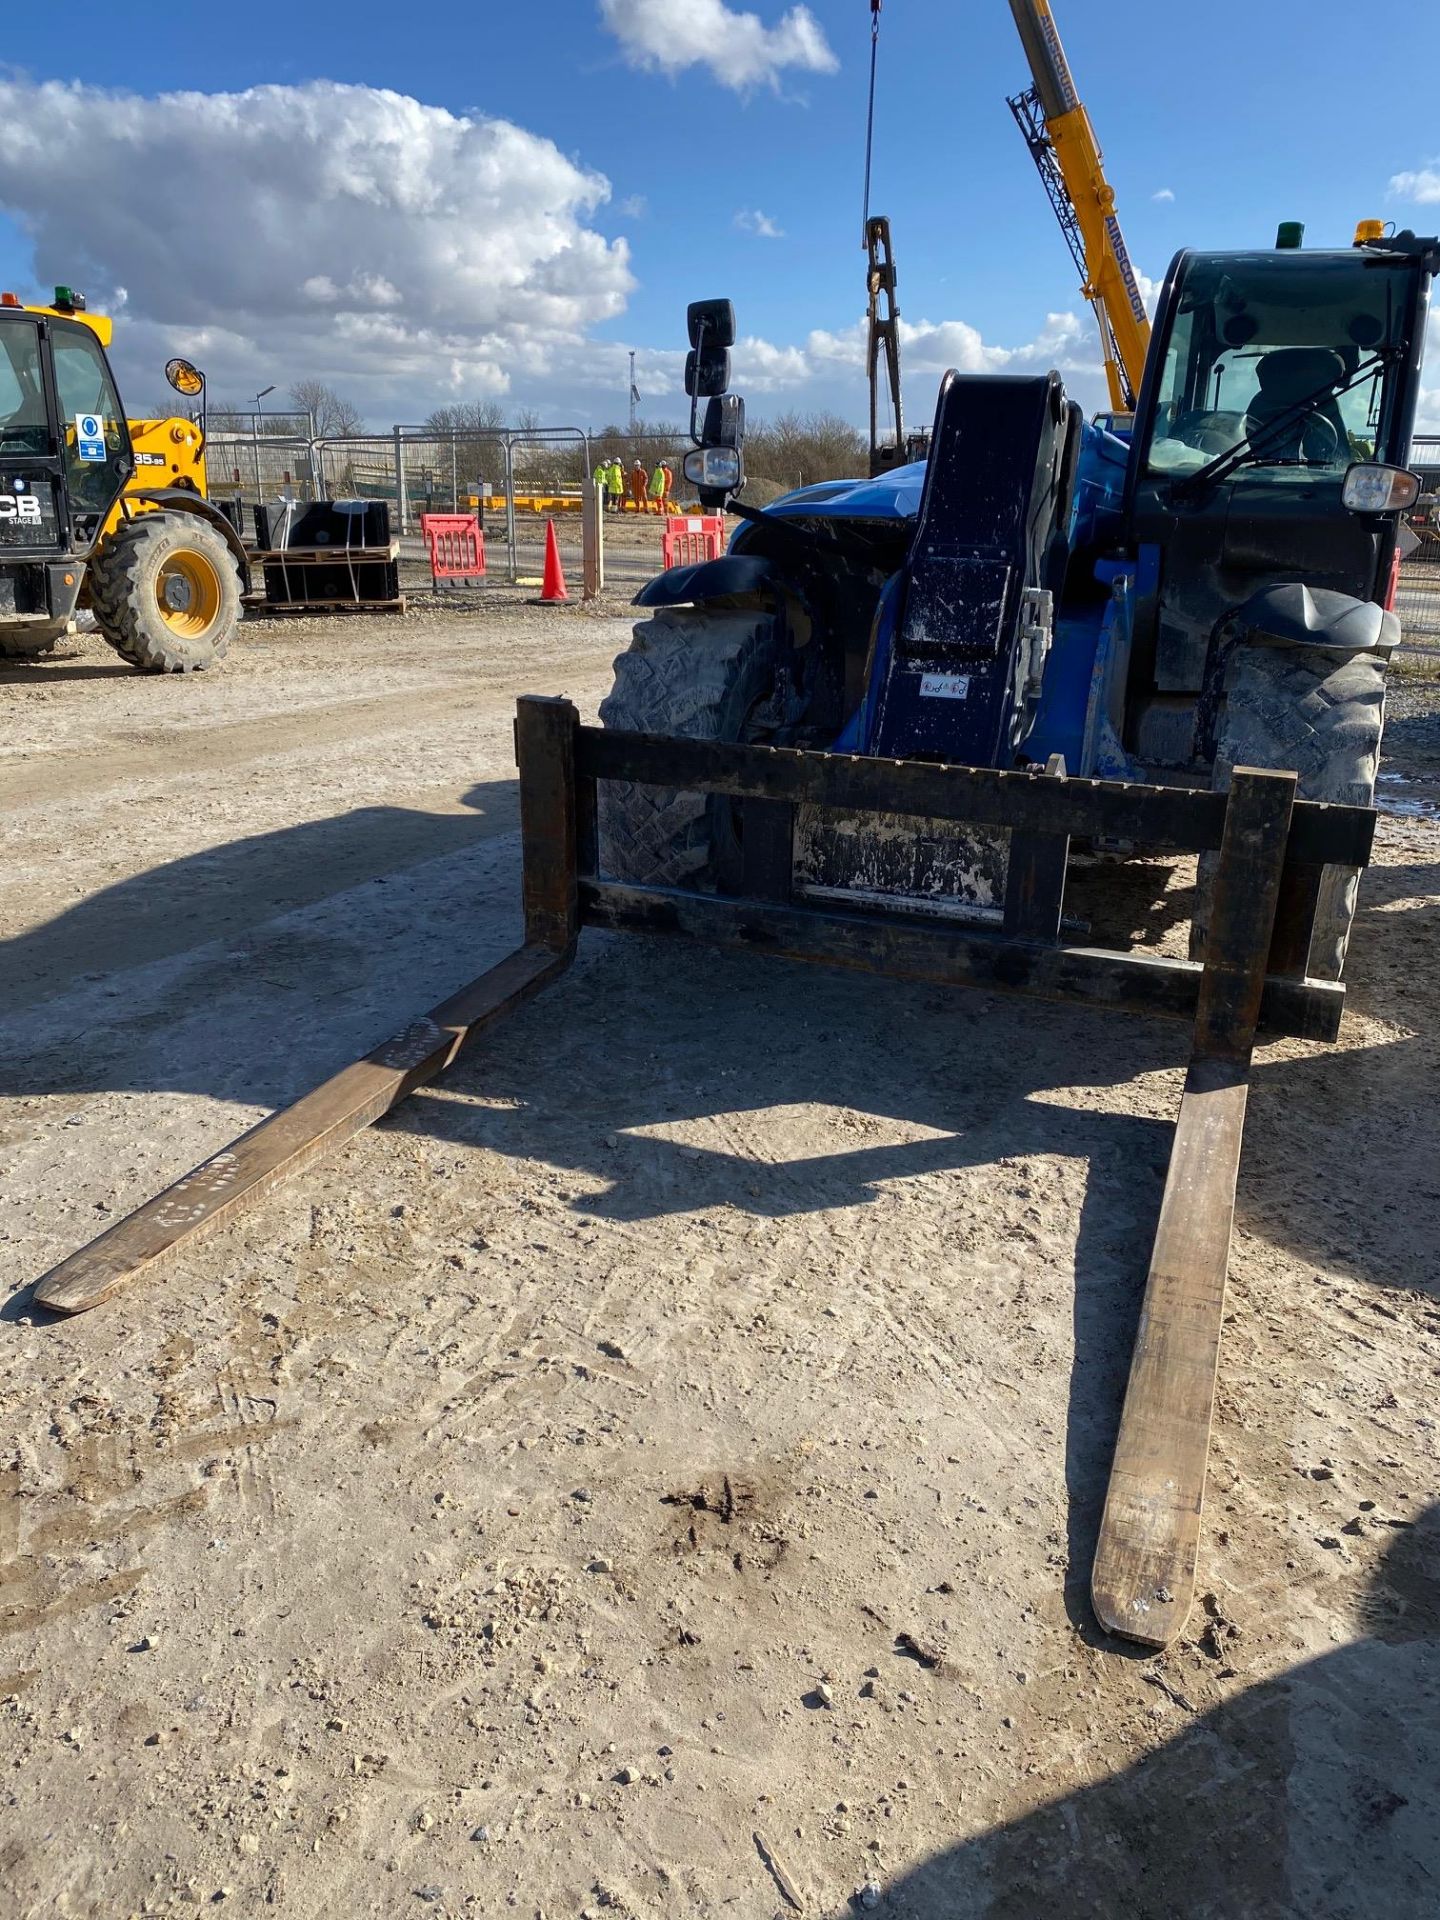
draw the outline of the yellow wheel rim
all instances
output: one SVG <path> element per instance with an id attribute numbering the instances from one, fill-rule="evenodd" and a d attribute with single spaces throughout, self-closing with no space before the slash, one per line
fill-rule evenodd
<path id="1" fill-rule="evenodd" d="M 166 556 L 157 575 L 156 592 L 158 612 L 172 633 L 189 638 L 198 638 L 206 634 L 218 618 L 222 601 L 221 581 L 215 567 L 204 553 L 194 550 L 182 550 Z"/>

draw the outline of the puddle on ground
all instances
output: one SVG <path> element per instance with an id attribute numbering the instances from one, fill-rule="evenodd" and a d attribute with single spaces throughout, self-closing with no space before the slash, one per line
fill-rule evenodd
<path id="1" fill-rule="evenodd" d="M 1396 817 L 1440 820 L 1440 797 L 1414 790 L 1439 784 L 1435 776 L 1408 776 L 1391 772 L 1378 774 L 1375 806 L 1380 813 Z"/>

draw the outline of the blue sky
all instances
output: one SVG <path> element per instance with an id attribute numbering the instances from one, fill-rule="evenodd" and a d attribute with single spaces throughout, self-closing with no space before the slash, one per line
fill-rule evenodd
<path id="1" fill-rule="evenodd" d="M 869 38 L 867 0 L 743 7 L 713 0 L 552 0 L 548 6 L 403 10 L 365 0 L 298 0 L 289 9 L 71 2 L 6 12 L 0 283 L 30 293 L 44 276 L 70 277 L 118 303 L 116 359 L 134 405 L 151 403 L 165 352 L 192 351 L 230 398 L 314 374 L 350 392 L 376 426 L 457 398 L 491 395 L 555 421 L 598 421 L 623 410 L 626 348 L 639 349 L 646 412 L 676 415 L 685 301 L 731 294 L 746 338 L 736 377 L 757 413 L 825 404 L 864 417 L 857 323 L 864 308 L 859 201 Z M 1338 0 L 1220 0 L 1204 12 L 1131 0 L 1056 0 L 1057 21 L 1103 146 L 1133 256 L 1156 280 L 1176 247 L 1269 244 L 1279 218 L 1303 218 L 1311 243 L 1346 243 L 1360 215 L 1440 226 L 1440 118 L 1434 110 L 1440 14 L 1411 10 L 1403 35 L 1376 40 Z M 1004 101 L 1027 74 L 1005 1 L 887 0 L 882 19 L 873 206 L 894 223 L 912 408 L 926 414 L 943 363 L 1061 365 L 1079 398 L 1101 402 L 1096 357 L 1067 254 Z M 507 121 L 516 134 L 480 142 L 464 121 Z M 380 101 L 380 88 L 420 103 L 409 117 Z M 47 93 L 46 81 L 101 91 Z"/>

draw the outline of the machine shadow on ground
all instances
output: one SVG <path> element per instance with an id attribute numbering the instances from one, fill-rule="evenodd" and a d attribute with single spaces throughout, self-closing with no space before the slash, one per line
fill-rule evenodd
<path id="1" fill-rule="evenodd" d="M 94 683 L 117 678 L 135 678 L 136 669 L 117 657 L 110 661 L 82 655 L 74 647 L 67 649 L 63 642 L 54 652 L 35 659 L 23 659 L 0 655 L 0 688 L 14 685 L 28 688 L 47 687 L 66 682 Z"/>
<path id="2" fill-rule="evenodd" d="M 1383 1911 L 1389 1920 L 1430 1920 L 1440 1882 L 1440 1823 L 1434 1821 L 1432 1785 L 1440 1770 L 1440 1507 L 1430 1506 L 1413 1525 L 1398 1523 L 1357 1605 L 1363 1636 L 1188 1720 L 1179 1734 L 1126 1769 L 932 1858 L 885 1888 L 890 1902 L 918 1920 L 1029 1920 L 1048 1912 L 1086 1920 L 1349 1920 Z"/>
<path id="3" fill-rule="evenodd" d="M 746 955 L 728 956 L 619 937 L 519 1015 L 510 1032 L 458 1066 L 438 1091 L 421 1091 L 388 1126 L 557 1168 L 600 1184 L 571 1203 L 578 1215 L 629 1224 L 674 1214 L 734 1212 L 775 1219 L 874 1204 L 890 1184 L 953 1174 L 956 1184 L 939 1202 L 953 1231 L 954 1263 L 963 1268 L 967 1223 L 993 1211 L 989 1188 L 1010 1190 L 1013 1215 L 996 1224 L 1018 1270 L 1025 1268 L 1033 1236 L 1012 1191 L 1023 1186 L 1038 1210 L 1072 1203 L 1046 1190 L 1051 1157 L 1078 1163 L 1080 1198 L 1074 1226 L 1072 1330 L 1074 1361 L 1064 1444 L 1069 1507 L 1067 1604 L 1077 1625 L 1092 1634 L 1088 1577 L 1170 1146 L 1171 1095 L 1159 1100 L 1163 1115 L 1118 1111 L 1114 1089 L 1184 1063 L 1185 1027 L 827 971 Z M 766 1141 L 774 1120 L 842 1144 L 777 1160 L 767 1157 Z M 840 1115 L 859 1115 L 907 1138 L 856 1146 Z M 694 1145 L 694 1122 L 718 1144 Z M 957 1287 L 956 1325 L 967 1315 Z"/>
<path id="4" fill-rule="evenodd" d="M 475 784 L 461 798 L 464 813 L 445 814 L 395 807 L 366 807 L 272 832 L 249 836 L 147 870 L 90 896 L 64 913 L 0 944 L 0 1002 L 10 1014 L 61 994 L 77 981 L 96 979 L 177 955 L 228 934 L 243 935 L 280 915 L 318 903 L 366 882 L 375 882 L 518 827 L 518 783 L 511 779 Z M 203 1091 L 203 1076 L 192 1084 Z"/>

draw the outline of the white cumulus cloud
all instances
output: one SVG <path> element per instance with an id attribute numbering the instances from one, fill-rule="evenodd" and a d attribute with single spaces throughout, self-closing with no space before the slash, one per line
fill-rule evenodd
<path id="1" fill-rule="evenodd" d="M 1392 176 L 1389 182 L 1389 196 L 1421 204 L 1440 204 L 1440 162 L 1417 170 L 1402 171 Z"/>
<path id="2" fill-rule="evenodd" d="M 628 246 L 595 228 L 610 184 L 546 140 L 506 121 L 453 114 L 390 91 L 318 82 L 224 94 L 185 93 L 154 97 L 0 77 L 0 202 L 31 236 L 37 286 L 67 281 L 118 315 L 114 350 L 123 389 L 135 411 L 164 400 L 161 367 L 179 353 L 207 369 L 214 399 L 244 405 L 260 389 L 315 376 L 351 399 L 375 428 L 418 419 L 446 400 L 498 397 L 508 408 L 535 407 L 548 423 L 598 425 L 625 415 L 632 345 L 647 415 L 682 418 L 683 315 L 656 340 L 596 337 L 623 312 L 634 284 Z M 962 318 L 901 323 L 907 399 L 915 418 L 928 418 L 942 370 L 1060 370 L 1084 405 L 1104 404 L 1097 343 L 1089 314 L 1052 314 L 1032 341 L 994 342 Z M 864 322 L 790 338 L 747 337 L 735 347 L 736 389 L 750 397 L 757 418 L 779 407 L 832 408 L 858 420 L 866 414 Z M 778 234 L 774 221 L 753 208 L 745 216 L 756 234 Z"/>
<path id="3" fill-rule="evenodd" d="M 629 64 L 673 76 L 690 67 L 704 64 L 719 83 L 741 92 L 762 85 L 777 87 L 786 69 L 818 73 L 833 73 L 840 65 L 819 24 L 806 5 L 796 5 L 768 27 L 756 13 L 733 10 L 721 0 L 599 0 L 602 21 L 621 44 Z"/>
<path id="4" fill-rule="evenodd" d="M 941 375 L 952 366 L 964 373 L 1024 372 L 1041 374 L 1053 366 L 1061 371 L 1073 396 L 1089 409 L 1104 404 L 1104 385 L 1096 333 L 1091 318 L 1065 312 L 1048 314 L 1044 327 L 1032 340 L 1013 346 L 987 341 L 976 327 L 962 320 L 899 322 L 905 401 L 917 419 L 929 420 Z M 735 390 L 778 405 L 827 405 L 858 418 L 865 404 L 866 323 L 863 318 L 840 330 L 813 329 L 802 344 L 784 345 L 753 336 L 740 338 L 733 352 Z M 764 403 L 754 410 L 763 417 Z"/>
<path id="5" fill-rule="evenodd" d="M 759 209 L 743 209 L 735 213 L 733 224 L 738 229 L 766 239 L 778 239 L 784 237 L 784 230 L 769 216 Z"/>
<path id="6" fill-rule="evenodd" d="M 389 90 L 319 81 L 226 94 L 176 93 L 157 97 L 0 77 L 0 201 L 32 239 L 37 281 L 80 284 L 98 307 L 124 286 L 127 312 L 115 340 L 121 378 L 141 402 L 168 353 L 182 352 L 206 364 L 214 394 L 242 397 L 258 385 L 316 374 L 354 397 L 366 412 L 383 419 L 412 395 L 498 394 L 543 375 L 549 361 L 598 323 L 622 312 L 633 284 L 626 242 L 605 238 L 589 222 L 609 196 L 608 180 L 567 157 L 552 143 L 502 119 L 460 116 Z"/>
<path id="7" fill-rule="evenodd" d="M 1159 203 L 1169 203 L 1174 202 L 1176 196 L 1173 190 L 1167 187 L 1162 187 L 1154 192 L 1151 196 L 1152 201 Z"/>

